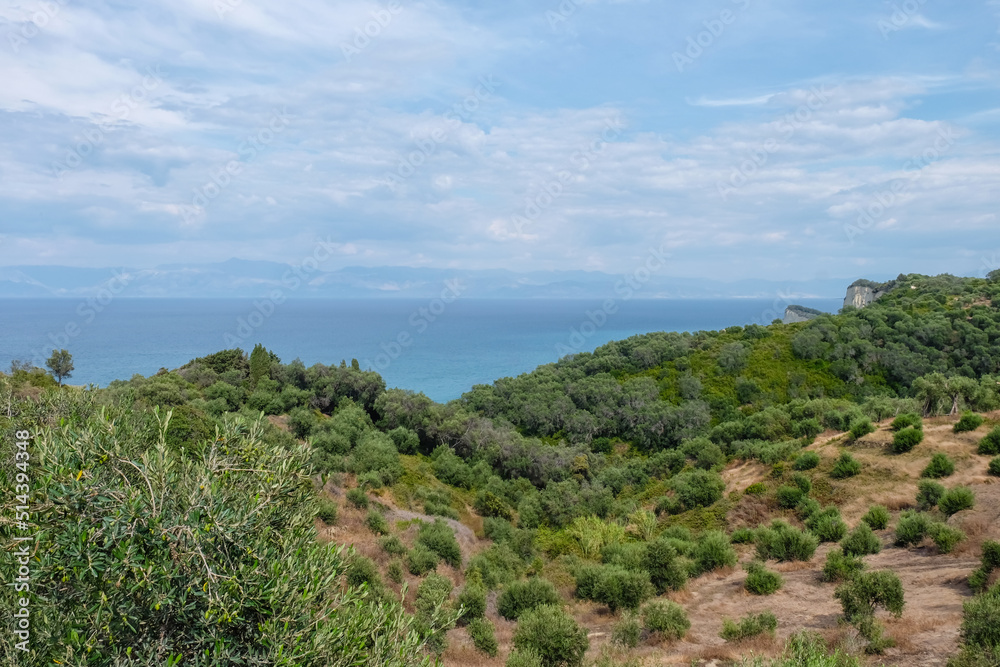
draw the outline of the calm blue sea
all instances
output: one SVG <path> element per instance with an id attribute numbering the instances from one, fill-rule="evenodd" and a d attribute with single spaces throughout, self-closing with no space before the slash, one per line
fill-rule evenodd
<path id="1" fill-rule="evenodd" d="M 439 402 L 456 398 L 474 385 L 524 373 L 573 351 L 590 351 L 606 342 L 648 332 L 713 330 L 752 323 L 767 324 L 783 315 L 786 302 L 757 299 L 715 300 L 618 300 L 614 314 L 604 313 L 601 301 L 561 300 L 486 300 L 460 299 L 450 304 L 423 300 L 303 300 L 286 302 L 263 314 L 248 300 L 117 299 L 104 306 L 79 300 L 0 299 L 0 368 L 6 370 L 13 359 L 33 360 L 40 367 L 54 348 L 70 350 L 76 367 L 69 383 L 106 385 L 113 380 L 153 374 L 163 367 L 173 369 L 196 357 L 239 345 L 248 351 L 259 341 L 287 362 L 297 357 L 308 365 L 318 362 L 333 364 L 353 358 L 382 374 L 388 385 L 421 391 Z M 843 304 L 838 299 L 797 300 L 797 303 L 833 313 Z"/>

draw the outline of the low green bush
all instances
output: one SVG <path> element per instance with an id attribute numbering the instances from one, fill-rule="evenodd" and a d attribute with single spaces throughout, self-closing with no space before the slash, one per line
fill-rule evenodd
<path id="1" fill-rule="evenodd" d="M 474 572 L 478 573 L 487 589 L 494 590 L 515 580 L 522 575 L 525 569 L 524 560 L 506 543 L 501 544 L 495 544 L 471 558 L 466 573 L 467 577 Z"/>
<path id="2" fill-rule="evenodd" d="M 912 427 L 908 427 L 895 433 L 891 449 L 893 453 L 898 454 L 908 453 L 924 440 L 924 431 Z"/>
<path id="3" fill-rule="evenodd" d="M 535 651 L 530 649 L 520 650 L 515 648 L 509 655 L 504 667 L 545 667 L 542 662 L 541 656 Z"/>
<path id="4" fill-rule="evenodd" d="M 820 462 L 820 458 L 818 454 L 812 451 L 803 452 L 795 461 L 792 467 L 798 471 L 805 471 L 813 469 L 818 466 Z"/>
<path id="5" fill-rule="evenodd" d="M 367 509 L 369 505 L 369 500 L 368 496 L 363 489 L 358 486 L 347 491 L 346 496 L 347 501 L 356 508 L 361 509 Z"/>
<path id="6" fill-rule="evenodd" d="M 974 413 L 966 411 L 963 414 L 959 421 L 954 425 L 953 430 L 956 433 L 970 432 L 978 429 L 985 421 L 983 417 Z"/>
<path id="7" fill-rule="evenodd" d="M 918 414 L 912 413 L 904 413 L 895 418 L 890 427 L 892 431 L 897 432 L 909 428 L 923 429 L 922 419 Z"/>
<path id="8" fill-rule="evenodd" d="M 888 509 L 881 505 L 872 505 L 861 520 L 868 525 L 874 530 L 882 530 L 888 527 L 890 516 Z"/>
<path id="9" fill-rule="evenodd" d="M 852 623 L 859 617 L 874 615 L 876 608 L 881 607 L 896 617 L 901 617 L 905 603 L 903 587 L 898 575 L 891 571 L 880 570 L 878 571 L 864 571 L 857 573 L 849 580 L 836 588 L 834 595 L 841 603 L 845 618 Z"/>
<path id="10" fill-rule="evenodd" d="M 616 566 L 603 566 L 600 576 L 593 589 L 592 600 L 607 605 L 613 614 L 619 609 L 637 610 L 643 602 L 654 594 L 655 590 L 650 581 L 649 573 L 645 571 L 632 571 Z"/>
<path id="11" fill-rule="evenodd" d="M 975 503 L 975 496 L 972 490 L 967 487 L 956 487 L 947 491 L 940 499 L 938 503 L 938 509 L 948 517 L 956 513 L 973 507 Z"/>
<path id="12" fill-rule="evenodd" d="M 730 543 L 729 538 L 723 531 L 709 531 L 701 536 L 691 555 L 700 573 L 710 572 L 721 568 L 734 566 L 738 560 L 737 555 Z"/>
<path id="13" fill-rule="evenodd" d="M 953 474 L 955 469 L 953 461 L 945 454 L 941 452 L 937 452 L 932 457 L 928 464 L 921 473 L 921 477 L 937 479 L 949 476 Z"/>
<path id="14" fill-rule="evenodd" d="M 380 548 L 387 553 L 391 555 L 402 556 L 408 552 L 407 548 L 400 538 L 396 535 L 386 535 L 388 536 L 381 537 L 378 542 Z"/>
<path id="15" fill-rule="evenodd" d="M 459 595 L 457 601 L 462 610 L 461 622 L 467 623 L 473 620 L 484 616 L 486 610 L 487 600 L 487 592 L 485 587 L 481 583 L 473 582 L 468 582 Z"/>
<path id="16" fill-rule="evenodd" d="M 811 480 L 807 476 L 800 473 L 796 473 L 792 475 L 792 482 L 797 487 L 805 494 L 809 494 L 812 489 L 812 485 Z"/>
<path id="17" fill-rule="evenodd" d="M 613 644 L 626 648 L 635 648 L 638 644 L 640 640 L 642 629 L 636 614 L 626 613 L 619 620 L 612 628 L 611 640 Z"/>
<path id="18" fill-rule="evenodd" d="M 448 647 L 447 632 L 453 625 L 449 623 L 446 627 L 440 627 L 437 620 L 441 610 L 446 607 L 453 587 L 452 582 L 447 578 L 432 572 L 418 586 L 414 605 L 415 609 L 415 616 L 419 625 L 423 627 L 428 650 L 439 657 Z"/>
<path id="19" fill-rule="evenodd" d="M 435 569 L 439 561 L 438 555 L 422 544 L 418 544 L 406 555 L 406 560 L 407 568 L 412 575 L 421 576 Z"/>
<path id="20" fill-rule="evenodd" d="M 981 566 L 970 575 L 969 582 L 971 588 L 976 591 L 981 591 L 985 589 L 989 581 L 992 572 L 1000 567 L 1000 542 L 988 540 L 983 543 L 982 547 Z"/>
<path id="21" fill-rule="evenodd" d="M 744 588 L 749 592 L 756 595 L 771 595 L 782 587 L 783 583 L 783 579 L 779 573 L 765 569 L 763 564 L 757 561 L 752 561 L 745 566 L 747 573 L 744 583 Z"/>
<path id="22" fill-rule="evenodd" d="M 440 558 L 453 567 L 457 568 L 461 567 L 462 561 L 461 551 L 451 527 L 441 519 L 437 519 L 432 523 L 423 523 L 418 530 L 417 542 L 437 554 Z"/>
<path id="23" fill-rule="evenodd" d="M 785 509 L 793 509 L 801 501 L 805 494 L 798 486 L 789 486 L 785 485 L 778 488 L 776 492 L 776 498 L 779 506 Z"/>
<path id="24" fill-rule="evenodd" d="M 513 644 L 517 651 L 531 651 L 540 656 L 542 667 L 579 667 L 589 646 L 586 630 L 582 628 L 558 606 L 547 605 L 525 612 L 520 618 L 513 636 Z"/>
<path id="25" fill-rule="evenodd" d="M 749 614 L 736 622 L 727 618 L 723 620 L 723 628 L 720 634 L 721 638 L 728 642 L 740 641 L 764 634 L 774 634 L 777 627 L 777 619 L 773 613 L 766 611 L 759 614 Z"/>
<path id="26" fill-rule="evenodd" d="M 386 535 L 391 531 L 387 520 L 382 513 L 372 508 L 367 514 L 365 521 L 367 527 L 374 533 L 378 535 Z"/>
<path id="27" fill-rule="evenodd" d="M 807 561 L 811 559 L 819 543 L 819 539 L 813 534 L 799 530 L 791 526 L 786 522 L 781 520 L 775 520 L 767 527 L 757 528 L 755 541 L 757 556 L 762 560 L 775 560 L 784 562 L 795 561 Z"/>
<path id="28" fill-rule="evenodd" d="M 959 529 L 947 525 L 942 523 L 936 523 L 931 525 L 929 530 L 929 534 L 941 553 L 950 553 L 958 543 L 966 538 L 965 533 Z"/>
<path id="29" fill-rule="evenodd" d="M 348 561 L 345 576 L 346 581 L 350 586 L 359 587 L 366 584 L 371 590 L 381 590 L 383 587 L 383 583 L 377 567 L 371 559 L 359 554 L 354 554 Z"/>
<path id="30" fill-rule="evenodd" d="M 644 568 L 649 573 L 650 581 L 659 595 L 669 590 L 675 591 L 680 590 L 687 584 L 687 573 L 683 565 L 680 561 L 680 556 L 676 548 L 667 541 L 674 538 L 665 538 L 661 535 L 660 539 L 648 543 L 645 550 Z"/>
<path id="31" fill-rule="evenodd" d="M 490 657 L 496 657 L 498 653 L 499 648 L 493 625 L 489 620 L 480 617 L 472 620 L 468 625 L 468 632 L 475 648 L 480 652 Z"/>
<path id="32" fill-rule="evenodd" d="M 926 514 L 910 511 L 904 511 L 900 517 L 895 530 L 895 546 L 907 547 L 916 545 L 920 543 L 928 533 L 931 523 L 930 519 Z"/>
<path id="33" fill-rule="evenodd" d="M 861 470 L 861 465 L 849 452 L 843 452 L 836 462 L 830 474 L 834 479 L 845 479 L 859 474 Z"/>
<path id="34" fill-rule="evenodd" d="M 497 612 L 507 620 L 516 620 L 525 612 L 544 605 L 557 605 L 562 602 L 553 584 L 548 580 L 536 577 L 513 582 L 506 587 L 497 600 Z"/>
<path id="35" fill-rule="evenodd" d="M 397 584 L 403 583 L 404 579 L 404 573 L 402 564 L 399 559 L 393 559 L 387 567 L 386 575 L 389 579 L 391 581 Z"/>
<path id="36" fill-rule="evenodd" d="M 1000 585 L 963 603 L 964 610 L 961 631 L 961 637 L 967 647 L 975 647 L 983 649 L 992 648 L 995 656 L 1000 657 L 1000 614 Z"/>
<path id="37" fill-rule="evenodd" d="M 846 523 L 842 520 L 839 509 L 835 506 L 829 506 L 820 511 L 814 513 L 804 522 L 808 530 L 818 537 L 821 542 L 838 542 L 846 536 L 848 529 Z"/>
<path id="38" fill-rule="evenodd" d="M 804 497 L 796 507 L 796 513 L 800 520 L 805 521 L 815 514 L 821 511 L 822 507 L 816 499 L 809 497 Z"/>
<path id="39" fill-rule="evenodd" d="M 755 539 L 755 535 L 754 530 L 747 527 L 743 527 L 735 530 L 730 534 L 730 542 L 733 544 L 752 544 Z"/>
<path id="40" fill-rule="evenodd" d="M 744 491 L 745 495 L 763 495 L 767 493 L 768 489 L 767 483 L 759 482 L 755 482 L 747 487 Z"/>
<path id="41" fill-rule="evenodd" d="M 328 526 L 337 525 L 339 510 L 337 503 L 331 499 L 324 497 L 320 497 L 317 503 L 317 512 L 316 516 L 322 520 Z"/>
<path id="42" fill-rule="evenodd" d="M 918 492 L 916 499 L 918 509 L 922 511 L 927 511 L 936 507 L 946 491 L 945 487 L 939 483 L 927 480 L 923 480 L 918 483 Z"/>
<path id="43" fill-rule="evenodd" d="M 680 605 L 674 602 L 665 600 L 654 600 L 643 606 L 641 612 L 642 624 L 646 630 L 666 640 L 678 640 L 684 637 L 692 625 L 685 611 Z"/>
<path id="44" fill-rule="evenodd" d="M 861 522 L 850 534 L 841 541 L 841 547 L 845 555 L 854 556 L 861 556 L 880 553 L 881 549 L 881 542 L 867 523 Z"/>
<path id="45" fill-rule="evenodd" d="M 988 465 L 988 475 L 1000 477 L 1000 456 L 996 456 L 998 457 L 993 458 Z"/>
<path id="46" fill-rule="evenodd" d="M 978 454 L 986 456 L 995 456 L 1000 455 L 1000 426 L 998 426 L 980 440 L 977 450 Z"/>
<path id="47" fill-rule="evenodd" d="M 825 639 L 817 633 L 810 631 L 802 631 L 791 636 L 786 643 L 784 652 L 780 657 L 772 659 L 760 656 L 744 658 L 739 667 L 862 667 L 859 659 L 844 653 L 838 648 L 833 653 L 829 652 Z"/>
<path id="48" fill-rule="evenodd" d="M 849 432 L 852 439 L 857 440 L 871 433 L 875 432 L 876 428 L 868 418 L 862 418 L 852 422 Z"/>
<path id="49" fill-rule="evenodd" d="M 859 557 L 845 554 L 841 549 L 832 549 L 827 555 L 825 563 L 822 571 L 822 577 L 824 581 L 833 582 L 845 581 L 851 578 L 857 573 L 862 571 L 865 567 L 863 560 Z"/>

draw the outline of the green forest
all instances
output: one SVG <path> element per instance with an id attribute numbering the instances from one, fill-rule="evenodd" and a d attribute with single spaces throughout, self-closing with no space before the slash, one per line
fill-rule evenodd
<path id="1" fill-rule="evenodd" d="M 561 590 L 607 609 L 614 619 L 614 647 L 679 640 L 692 627 L 683 605 L 665 597 L 710 572 L 736 566 L 741 548 L 757 554 L 747 570 L 747 591 L 768 596 L 783 585 L 774 562 L 808 561 L 823 543 L 841 543 L 824 564 L 847 622 L 865 639 L 863 656 L 849 655 L 808 633 L 796 633 L 774 658 L 747 658 L 745 664 L 857 665 L 892 646 L 874 613 L 895 615 L 904 608 L 899 581 L 865 566 L 875 531 L 890 524 L 886 508 L 875 507 L 853 528 L 840 517 L 838 483 L 860 472 L 849 445 L 892 419 L 893 453 L 907 453 L 923 440 L 924 420 L 947 415 L 987 430 L 997 426 L 987 414 L 1000 409 L 1000 272 L 983 279 L 901 274 L 875 304 L 799 323 L 637 336 L 481 386 L 444 405 L 415 392 L 393 388 L 355 360 L 307 367 L 299 360 L 285 362 L 263 347 L 219 351 L 178 368 L 93 389 L 63 386 L 46 372 L 20 364 L 0 377 L 0 425 L 4 436 L 2 541 L 30 535 L 30 659 L 11 642 L 0 643 L 4 665 L 434 665 L 448 649 L 451 628 L 463 627 L 480 653 L 513 667 L 629 663 L 627 654 L 588 655 L 588 631 L 570 612 Z M 1000 664 L 999 544 L 986 541 L 966 612 L 955 666 Z M 921 507 L 894 514 L 896 540 L 931 538 L 944 551 L 961 538 L 945 519 L 973 503 L 959 491 L 928 480 Z M 348 512 L 362 512 L 385 557 L 379 562 L 347 546 L 352 540 L 319 538 Z M 722 470 L 742 460 L 770 467 L 769 481 L 728 493 Z M 737 525 L 732 511 L 755 493 L 774 505 L 780 517 L 757 526 Z M 726 621 L 727 642 L 774 632 L 772 615 Z M 807 447 L 825 432 L 843 433 L 843 454 L 828 471 Z M 408 538 L 383 515 L 391 504 L 427 516 Z M 13 488 L 30 479 L 30 527 L 18 527 Z M 0 598 L 8 636 L 17 637 L 18 594 Z M 509 642 L 498 642 L 486 601 L 516 627 Z M 462 553 L 453 522 L 474 526 L 476 553 Z M 1000 456 L 999 428 L 983 436 L 978 455 Z M 20 431 L 30 432 L 29 459 L 15 456 Z M 943 453 L 934 463 L 942 474 L 951 462 Z"/>

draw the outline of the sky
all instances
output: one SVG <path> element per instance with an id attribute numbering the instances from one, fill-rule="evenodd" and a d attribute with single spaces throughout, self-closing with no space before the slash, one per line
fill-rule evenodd
<path id="1" fill-rule="evenodd" d="M 450 1 L 188 0 L 125 2 L 69 0 L 0 3 L 0 265 L 130 266 L 223 261 L 233 257 L 294 263 L 311 256 L 320 241 L 334 250 L 326 268 L 380 266 L 631 271 L 657 250 L 670 256 L 666 273 L 684 277 L 803 279 L 918 272 L 975 275 L 1000 267 L 1000 3 L 983 0 L 809 3 L 778 0 L 716 0 L 694 3 L 646 0 L 513 0 L 501 3 Z"/>

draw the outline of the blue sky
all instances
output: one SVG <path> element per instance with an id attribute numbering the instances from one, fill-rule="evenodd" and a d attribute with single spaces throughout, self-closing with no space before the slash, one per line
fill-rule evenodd
<path id="1" fill-rule="evenodd" d="M 997 213 L 1000 188 L 1000 2 L 842 2 L 821 4 L 771 0 L 717 0 L 697 3 L 609 0 L 492 3 L 216 0 L 131 3 L 66 0 L 19 3 L 0 6 L 0 265 L 151 266 L 162 263 L 222 261 L 231 257 L 296 262 L 312 254 L 317 239 L 333 240 L 338 252 L 328 267 L 397 265 L 468 268 L 632 270 L 646 260 L 649 248 L 667 247 L 672 255 L 668 273 L 688 277 L 803 279 L 911 272 L 981 274 L 1000 254 Z"/>

